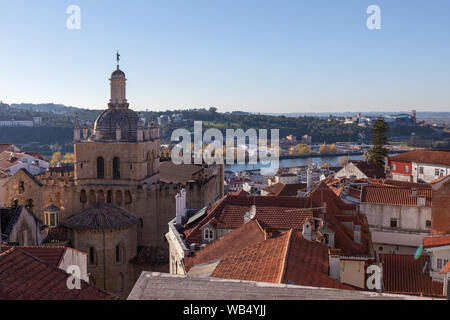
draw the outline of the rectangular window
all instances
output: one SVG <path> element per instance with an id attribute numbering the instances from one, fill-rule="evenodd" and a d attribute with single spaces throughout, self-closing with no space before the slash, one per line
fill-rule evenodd
<path id="1" fill-rule="evenodd" d="M 439 169 L 435 169 L 435 176 L 438 177 L 439 177 L 440 171 Z"/>
<path id="2" fill-rule="evenodd" d="M 426 227 L 429 228 L 431 227 L 431 220 L 426 220 Z"/>
<path id="3" fill-rule="evenodd" d="M 409 172 L 409 167 L 407 164 L 405 167 L 405 172 Z"/>
<path id="4" fill-rule="evenodd" d="M 392 170 L 395 171 L 396 169 L 396 164 L 393 164 L 392 166 Z"/>
<path id="5" fill-rule="evenodd" d="M 440 270 L 443 268 L 443 264 L 442 266 L 443 260 L 439 258 L 437 260 L 437 269 Z"/>
<path id="6" fill-rule="evenodd" d="M 397 219 L 395 218 L 391 218 L 390 223 L 391 228 L 397 228 Z"/>
<path id="7" fill-rule="evenodd" d="M 422 174 L 424 173 L 424 168 L 423 167 L 419 167 L 419 173 Z"/>

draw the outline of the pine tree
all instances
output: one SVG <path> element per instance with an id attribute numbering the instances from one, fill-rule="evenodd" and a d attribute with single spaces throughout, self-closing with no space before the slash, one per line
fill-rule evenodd
<path id="1" fill-rule="evenodd" d="M 385 122 L 382 118 L 378 118 L 375 122 L 373 126 L 372 133 L 372 142 L 373 146 L 368 152 L 367 156 L 367 160 L 381 167 L 384 167 L 385 159 L 388 155 L 388 151 L 385 147 L 386 144 L 388 144 L 388 140 L 386 134 L 389 130 L 389 128 Z"/>

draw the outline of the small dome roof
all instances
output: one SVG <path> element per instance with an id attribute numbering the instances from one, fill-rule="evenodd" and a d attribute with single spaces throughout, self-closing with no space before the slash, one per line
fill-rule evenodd
<path id="1" fill-rule="evenodd" d="M 140 119 L 137 113 L 130 109 L 107 109 L 100 114 L 96 120 L 94 124 L 94 128 L 95 132 L 99 131 L 99 140 L 116 140 L 116 129 L 119 128 L 121 129 L 121 141 L 137 141 L 137 131 Z"/>
<path id="2" fill-rule="evenodd" d="M 124 227 L 133 225 L 138 223 L 139 219 L 130 212 L 115 205 L 103 203 L 104 204 L 98 204 L 93 206 L 67 218 L 65 222 L 61 224 L 69 229 L 82 230 L 100 230 Z"/>
<path id="3" fill-rule="evenodd" d="M 111 75 L 112 79 L 114 77 L 125 77 L 125 73 L 122 70 L 118 69 L 114 71 Z"/>

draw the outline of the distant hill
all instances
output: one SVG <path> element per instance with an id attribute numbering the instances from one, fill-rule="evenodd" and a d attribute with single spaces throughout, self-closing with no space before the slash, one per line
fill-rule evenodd
<path id="1" fill-rule="evenodd" d="M 70 106 L 66 106 L 61 104 L 48 103 L 42 104 L 36 104 L 22 103 L 20 104 L 11 104 L 10 106 L 13 108 L 22 110 L 35 111 L 43 112 L 64 113 L 72 112 L 78 110 L 80 109 L 75 107 Z"/>
<path id="2" fill-rule="evenodd" d="M 356 116 L 359 112 L 330 112 L 326 113 L 326 112 L 319 113 L 309 112 L 303 113 L 260 113 L 264 115 L 275 116 L 298 117 L 328 117 L 331 115 L 334 117 L 345 117 Z M 440 118 L 450 119 L 450 112 L 417 112 L 417 118 L 421 119 Z M 400 111 L 396 112 L 360 112 L 364 116 L 369 116 L 392 115 L 402 113 L 410 113 L 410 111 Z"/>

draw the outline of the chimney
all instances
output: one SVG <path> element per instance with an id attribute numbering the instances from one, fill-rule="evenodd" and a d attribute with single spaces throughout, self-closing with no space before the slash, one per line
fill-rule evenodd
<path id="1" fill-rule="evenodd" d="M 311 189 L 312 181 L 312 170 L 313 169 L 309 168 L 307 170 L 307 191 L 308 193 Z"/>
<path id="2" fill-rule="evenodd" d="M 333 249 L 329 249 L 329 276 L 334 279 L 340 281 L 340 257 L 339 250 Z"/>
<path id="3" fill-rule="evenodd" d="M 351 184 L 355 183 L 356 177 L 355 175 L 351 175 L 350 178 L 350 182 Z"/>
<path id="4" fill-rule="evenodd" d="M 196 243 L 191 243 L 189 249 L 189 254 L 191 255 L 195 253 L 196 247 Z"/>
<path id="5" fill-rule="evenodd" d="M 304 239 L 309 240 L 307 241 L 312 241 L 312 225 L 310 221 L 311 220 L 307 220 L 303 225 L 302 235 Z"/>
<path id="6" fill-rule="evenodd" d="M 425 206 L 426 204 L 426 197 L 424 196 L 417 196 L 417 206 Z"/>
<path id="7" fill-rule="evenodd" d="M 176 205 L 176 225 L 181 226 L 186 216 L 186 192 L 183 188 L 179 194 L 178 192 L 176 196 L 175 195 Z"/>

